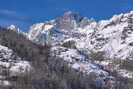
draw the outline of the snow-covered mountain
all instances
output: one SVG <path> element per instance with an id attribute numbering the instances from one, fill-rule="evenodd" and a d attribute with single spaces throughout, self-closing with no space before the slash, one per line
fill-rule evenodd
<path id="1" fill-rule="evenodd" d="M 87 76 L 96 76 L 90 79 L 95 79 L 95 81 L 91 81 L 94 85 L 95 87 L 96 85 L 96 84 L 92 82 L 97 82 L 103 85 L 102 83 L 105 83 L 104 79 L 112 79 L 113 77 L 105 70 L 94 62 L 88 59 L 85 55 L 80 53 L 81 52 L 71 46 L 72 48 L 63 47 L 62 45 L 56 45 L 58 46 L 53 45 L 52 47 L 38 45 L 34 44 L 29 40 L 27 40 L 25 36 L 22 34 L 7 28 L 0 28 L 1 33 L 0 34 L 0 88 L 6 87 L 4 88 L 18 89 L 18 87 L 25 87 L 32 86 L 34 85 L 36 88 L 36 83 L 38 87 L 38 83 L 40 82 L 43 84 L 46 82 L 46 85 L 49 78 L 49 82 L 48 84 L 52 83 L 52 81 L 57 81 L 59 80 L 54 80 L 55 78 L 59 79 L 60 79 L 64 78 L 63 83 L 70 84 L 65 81 L 68 80 L 69 82 L 69 78 L 67 76 L 71 76 L 70 78 L 81 79 L 87 74 Z M 78 77 L 77 73 L 82 73 L 79 78 Z M 61 64 L 59 66 L 57 62 Z M 64 75 L 65 71 L 67 73 Z M 114 82 L 115 81 L 109 80 L 110 81 Z M 75 81 L 78 82 L 82 82 L 80 81 Z M 71 87 L 73 86 L 70 83 Z M 28 86 L 27 86 L 27 82 L 28 82 Z M 60 76 L 64 76 L 65 77 L 62 77 Z M 44 89 L 45 88 L 40 88 L 42 89 Z M 65 43 L 64 46 L 66 45 L 67 46 Z M 45 82 L 43 82 L 41 81 L 45 81 Z M 113 85 L 114 84 L 110 85 L 113 86 Z M 83 84 L 79 85 L 80 86 Z M 88 86 L 83 86 L 86 87 Z M 40 83 L 39 86 L 40 87 Z"/>
<path id="2" fill-rule="evenodd" d="M 108 20 L 104 20 L 97 22 L 95 20 L 91 19 L 87 19 L 86 17 L 82 17 L 78 14 L 77 13 L 69 12 L 65 13 L 64 16 L 62 16 L 54 20 L 48 21 L 47 22 L 34 24 L 30 29 L 28 35 L 30 40 L 37 43 L 38 44 L 43 44 L 48 43 L 54 45 L 56 44 L 57 45 L 65 43 L 67 41 L 73 40 L 75 43 L 76 48 L 80 49 L 81 50 L 88 51 L 90 50 L 95 52 L 102 51 L 106 52 L 106 55 L 111 58 L 115 58 L 124 59 L 128 58 L 128 59 L 132 57 L 132 52 L 133 48 L 132 43 L 133 45 L 132 37 L 133 39 L 133 31 L 132 33 L 133 25 L 133 13 L 132 11 L 130 12 L 125 14 L 115 15 L 111 18 Z"/>
<path id="3" fill-rule="evenodd" d="M 21 76 L 25 74 L 25 72 L 29 71 L 33 68 L 32 74 L 36 73 L 40 74 L 39 77 L 36 75 L 37 79 L 34 80 L 40 81 L 41 77 L 44 78 L 40 73 L 40 67 L 37 63 L 49 61 L 47 58 L 51 57 L 57 57 L 58 60 L 62 59 L 68 66 L 78 72 L 89 75 L 95 75 L 95 80 L 92 82 L 95 82 L 95 86 L 98 86 L 99 83 L 101 87 L 110 86 L 110 89 L 116 89 L 113 87 L 118 85 L 116 84 L 121 82 L 120 78 L 125 78 L 129 79 L 133 78 L 133 70 L 132 66 L 133 62 L 133 24 L 133 11 L 123 14 L 115 15 L 111 18 L 107 20 L 104 20 L 97 22 L 93 19 L 88 19 L 87 17 L 83 17 L 76 13 L 69 11 L 64 14 L 64 15 L 52 20 L 40 23 L 34 24 L 31 26 L 29 32 L 25 33 L 21 31 L 13 25 L 7 27 L 7 31 L 8 30 L 13 32 L 11 37 L 5 36 L 1 33 L 2 40 L 0 37 L 0 86 L 9 86 L 11 85 L 10 79 L 15 76 Z M 52 78 L 58 75 L 54 74 L 58 71 L 56 69 L 50 70 L 53 66 L 51 67 L 52 61 L 51 63 L 46 63 L 46 67 L 47 73 L 53 73 L 48 78 Z M 13 38 L 17 40 L 21 40 L 20 43 L 10 39 L 15 33 L 20 35 Z M 45 53 L 44 47 L 46 50 L 45 46 L 51 46 L 48 48 L 50 53 L 46 56 L 47 54 Z M 39 70 L 35 71 L 35 67 L 38 67 Z M 4 75 L 5 71 L 8 72 L 8 75 Z M 20 58 L 17 54 L 21 54 Z M 45 75 L 46 80 L 48 75 Z M 18 51 L 22 49 L 20 48 L 24 49 L 22 51 Z M 9 44 L 5 42 L 11 42 Z M 44 60 L 45 56 L 47 60 Z M 129 84 L 133 82 L 128 82 Z M 35 62 L 31 62 L 34 60 Z M 108 86 L 108 82 L 110 83 Z M 13 48 L 16 47 L 16 49 Z M 25 58 L 25 60 L 22 59 Z M 57 61 L 53 59 L 52 60 Z M 4 31 L 3 32 L 5 35 Z"/>
<path id="4" fill-rule="evenodd" d="M 93 19 L 89 19 L 85 17 L 80 16 L 78 13 L 68 12 L 67 12 L 62 16 L 50 21 L 48 21 L 41 23 L 34 24 L 30 29 L 28 33 L 28 38 L 32 41 L 38 44 L 44 45 L 46 44 L 54 46 L 59 46 L 66 47 L 68 51 L 69 50 L 76 50 L 81 52 L 85 56 L 89 56 L 90 58 L 90 55 L 100 53 L 105 53 L 101 55 L 108 59 L 111 59 L 111 62 L 115 60 L 129 60 L 133 58 L 133 54 L 132 56 L 133 50 L 133 11 L 131 11 L 131 12 L 123 14 L 117 15 L 115 15 L 111 18 L 107 20 L 104 20 L 97 22 Z M 70 52 L 67 52 L 62 55 L 63 56 Z M 119 69 L 117 66 L 116 70 Z M 71 55 L 74 55 L 72 52 Z M 124 72 L 127 73 L 127 71 Z M 59 50 L 61 49 L 56 49 Z"/>

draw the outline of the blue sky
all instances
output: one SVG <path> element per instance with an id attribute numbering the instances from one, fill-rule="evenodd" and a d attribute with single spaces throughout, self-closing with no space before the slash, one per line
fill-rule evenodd
<path id="1" fill-rule="evenodd" d="M 111 17 L 113 16 L 111 15 L 118 14 L 128 12 L 128 11 L 133 10 L 133 0 L 0 0 L 1 1 L 0 6 L 0 26 L 7 26 L 13 24 L 17 25 L 19 27 L 24 31 L 27 31 L 30 26 L 35 23 L 39 22 L 43 22 L 47 20 L 53 19 L 59 16 L 63 15 L 64 12 L 68 11 L 72 11 L 80 13 L 83 16 L 85 16 L 89 18 L 93 18 L 97 20 L 98 21 L 102 19 L 107 19 Z"/>

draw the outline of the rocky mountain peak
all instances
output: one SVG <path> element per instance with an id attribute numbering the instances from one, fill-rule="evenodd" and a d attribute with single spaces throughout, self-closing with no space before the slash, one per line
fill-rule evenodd
<path id="1" fill-rule="evenodd" d="M 11 25 L 8 27 L 6 28 L 12 30 L 16 32 L 20 32 L 19 27 L 18 29 L 15 25 Z"/>
<path id="2" fill-rule="evenodd" d="M 69 12 L 65 12 L 63 18 L 67 20 L 70 19 L 71 20 L 75 20 L 77 24 L 78 23 L 82 20 L 83 17 L 81 16 L 80 15 L 79 13 L 68 11 Z"/>

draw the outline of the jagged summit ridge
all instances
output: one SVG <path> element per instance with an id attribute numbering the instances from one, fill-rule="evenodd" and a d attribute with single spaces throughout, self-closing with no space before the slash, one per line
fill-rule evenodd
<path id="1" fill-rule="evenodd" d="M 70 12 L 66 12 L 63 16 L 56 18 L 55 20 L 47 21 L 43 23 L 34 24 L 32 27 L 31 25 L 31 27 L 28 34 L 29 34 L 29 39 L 36 43 L 41 44 L 42 42 L 45 43 L 44 40 L 41 39 L 45 39 L 45 41 L 49 41 L 46 39 L 51 39 L 49 40 L 54 41 L 55 44 L 59 44 L 63 42 L 60 41 L 64 41 L 62 40 L 67 39 L 71 37 L 73 36 L 71 35 L 75 36 L 79 34 L 78 32 L 78 28 L 83 27 L 84 27 L 89 24 L 94 22 L 95 24 L 95 21 L 94 20 L 90 20 L 79 15 L 80 14 Z M 50 37 L 46 36 L 49 34 Z M 75 33 L 75 34 L 72 33 L 76 32 Z M 36 39 L 37 38 L 39 39 Z"/>

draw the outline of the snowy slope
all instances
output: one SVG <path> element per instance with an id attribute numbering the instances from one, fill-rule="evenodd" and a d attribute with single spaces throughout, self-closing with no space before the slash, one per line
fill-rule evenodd
<path id="1" fill-rule="evenodd" d="M 79 48 L 85 48 L 83 47 L 89 48 L 89 49 L 97 52 L 98 51 L 105 51 L 107 53 L 106 55 L 111 58 L 115 58 L 124 59 L 132 57 L 132 48 L 133 50 L 132 42 L 133 34 L 132 30 L 133 12 L 129 12 L 131 13 L 116 15 L 111 18 L 112 19 L 100 21 L 96 26 L 90 36 L 89 34 L 87 38 L 85 39 L 87 40 L 82 40 L 82 42 L 79 42 L 77 43 Z M 84 29 L 91 30 L 87 28 L 86 28 Z M 88 45 L 84 44 L 87 43 L 88 43 Z"/>
<path id="2" fill-rule="evenodd" d="M 54 56 L 58 56 L 60 58 L 64 59 L 69 65 L 70 66 L 75 69 L 84 73 L 85 73 L 89 74 L 93 72 L 93 73 L 97 73 L 95 74 L 100 77 L 100 76 L 107 77 L 109 74 L 105 71 L 103 70 L 99 67 L 92 61 L 88 59 L 83 55 L 80 54 L 77 50 L 73 49 L 69 49 L 64 47 L 58 46 L 51 48 L 51 54 Z"/>
<path id="3" fill-rule="evenodd" d="M 133 76 L 132 77 L 133 72 L 120 68 L 120 64 L 113 65 L 115 60 L 122 61 L 126 60 L 133 59 L 133 31 L 133 11 L 131 11 L 131 12 L 123 14 L 123 13 L 119 15 L 115 15 L 111 18 L 107 20 L 104 20 L 97 22 L 93 19 L 89 19 L 85 17 L 83 17 L 76 13 L 71 12 L 67 12 L 62 16 L 50 21 L 47 21 L 43 23 L 38 23 L 33 25 L 30 29 L 28 35 L 29 40 L 30 40 L 38 44 L 44 45 L 46 44 L 51 45 L 57 49 L 56 50 L 60 52 L 63 49 L 65 49 L 69 51 L 62 52 L 59 55 L 54 52 L 52 52 L 56 55 L 57 55 L 67 61 L 71 64 L 75 57 L 79 59 L 80 61 L 76 62 L 75 61 L 73 65 L 71 65 L 72 67 L 80 70 L 81 65 L 85 65 L 85 71 L 90 72 L 87 70 L 93 70 L 93 71 L 97 70 L 98 66 L 98 65 L 103 66 L 106 70 L 110 71 L 116 71 L 121 75 L 125 77 L 129 77 L 132 78 Z M 92 65 L 89 61 L 86 65 L 86 63 L 84 63 L 84 57 L 81 57 L 82 53 L 86 56 L 90 56 L 93 53 L 97 53 L 99 52 L 103 52 L 105 57 L 111 60 L 95 61 L 97 65 L 96 69 L 93 69 Z M 65 47 L 67 48 L 57 48 L 56 47 L 58 46 Z M 74 57 L 70 58 L 69 55 L 74 56 Z M 113 66 L 112 70 L 111 70 L 110 65 Z M 81 52 L 77 54 L 78 50 L 79 51 Z"/>
<path id="4" fill-rule="evenodd" d="M 20 57 L 19 57 L 10 49 L 4 46 L 0 45 L 0 86 L 11 86 L 10 80 L 9 82 L 7 79 L 7 78 L 16 76 L 20 76 L 31 70 L 31 66 L 30 66 L 29 62 L 25 61 L 22 61 Z"/>

